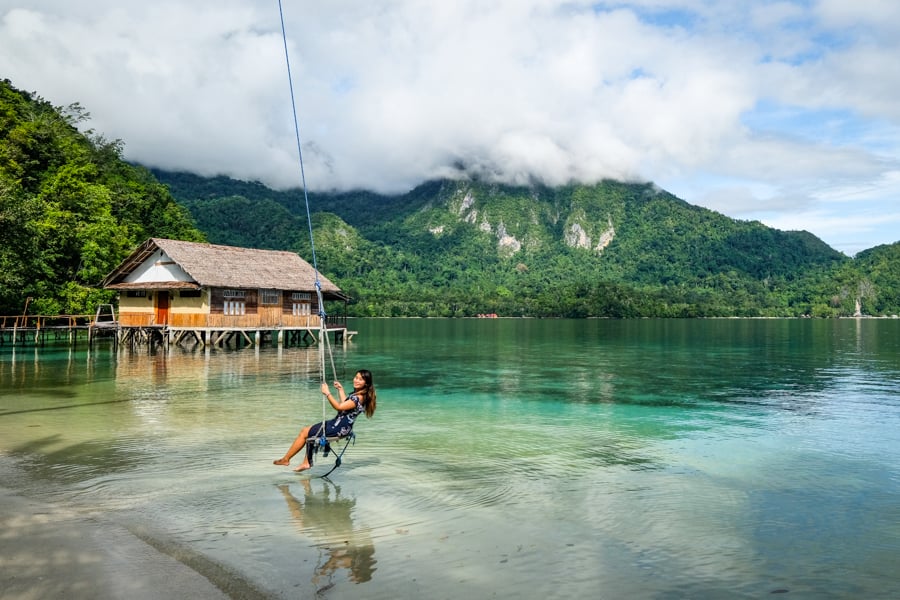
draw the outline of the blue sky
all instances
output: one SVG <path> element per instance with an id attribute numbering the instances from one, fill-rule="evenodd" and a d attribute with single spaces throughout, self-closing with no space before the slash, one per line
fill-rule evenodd
<path id="1" fill-rule="evenodd" d="M 878 245 L 900 241 L 900 79 L 900 3 L 889 0 L 825 0 L 733 2 L 698 0 L 593 2 L 542 0 L 459 0 L 448 4 L 417 0 L 284 1 L 308 185 L 313 189 L 367 188 L 383 192 L 402 192 L 429 178 L 460 175 L 458 168 L 513 184 L 537 177 L 549 184 L 610 178 L 652 182 L 691 203 L 786 230 L 808 230 L 847 255 Z M 125 142 L 126 157 L 149 165 L 258 180 L 283 189 L 299 182 L 277 0 L 135 1 L 0 0 L 0 75 L 60 106 L 79 101 L 91 114 L 90 128 Z"/>

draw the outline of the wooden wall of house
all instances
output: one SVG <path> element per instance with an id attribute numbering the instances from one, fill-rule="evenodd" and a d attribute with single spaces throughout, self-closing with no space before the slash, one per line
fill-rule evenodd
<path id="1" fill-rule="evenodd" d="M 127 327 L 137 327 L 148 326 L 152 324 L 154 319 L 155 313 L 152 292 L 137 292 L 121 291 L 119 298 L 119 316 L 118 318 L 120 325 Z"/>
<path id="2" fill-rule="evenodd" d="M 270 326 L 275 327 L 280 326 L 282 321 L 282 311 L 280 306 L 260 306 L 258 310 L 258 322 L 259 326 L 266 327 Z"/>
<path id="3" fill-rule="evenodd" d="M 258 327 L 258 319 L 257 315 L 214 315 L 210 314 L 208 320 L 208 327 L 216 329 L 244 328 L 249 329 Z"/>
<path id="4" fill-rule="evenodd" d="M 170 303 L 168 325 L 175 327 L 203 327 L 207 326 L 210 308 L 209 304 L 210 290 L 205 289 L 201 290 L 185 290 L 169 292 L 170 296 Z"/>
<path id="5" fill-rule="evenodd" d="M 242 316 L 226 315 L 214 315 L 210 314 L 208 318 L 208 327 L 225 329 L 232 328 L 282 327 L 311 328 L 318 328 L 320 321 L 318 315 L 295 317 L 291 315 L 282 315 L 277 321 L 273 319 L 271 322 L 261 323 L 257 315 L 246 315 Z"/>
<path id="6" fill-rule="evenodd" d="M 154 313 L 132 313 L 120 312 L 118 321 L 121 327 L 144 327 L 152 325 L 155 317 Z"/>
<path id="7" fill-rule="evenodd" d="M 317 314 L 313 315 L 296 316 L 289 314 L 287 314 L 282 316 L 282 327 L 293 327 L 318 328 L 320 325 L 320 319 Z"/>
<path id="8" fill-rule="evenodd" d="M 212 288 L 210 291 L 209 309 L 210 315 L 225 315 L 225 289 L 219 288 Z M 236 301 L 243 302 L 244 306 L 244 315 L 255 315 L 258 307 L 258 290 L 240 290 L 244 295 L 240 298 L 228 298 L 229 301 Z"/>
<path id="9" fill-rule="evenodd" d="M 244 297 L 236 297 L 232 291 L 227 299 L 223 288 L 194 291 L 169 290 L 168 326 L 180 328 L 222 328 L 297 327 L 316 328 L 320 326 L 319 310 L 316 294 L 286 291 L 282 292 L 269 291 L 266 298 L 269 303 L 263 304 L 260 290 L 240 290 Z M 119 322 L 126 327 L 141 327 L 155 325 L 156 310 L 153 291 L 129 292 L 120 293 L 119 308 Z M 235 302 L 239 303 L 241 314 L 235 314 Z M 302 310 L 295 310 L 295 305 L 305 304 Z M 229 310 L 226 310 L 226 302 L 230 302 Z M 306 311 L 310 314 L 295 314 Z"/>
<path id="10" fill-rule="evenodd" d="M 169 325 L 172 327 L 182 327 L 186 328 L 201 327 L 208 327 L 209 315 L 201 313 L 171 313 L 169 316 Z"/>
<path id="11" fill-rule="evenodd" d="M 317 294 L 312 292 L 289 291 L 285 291 L 282 295 L 281 309 L 285 326 L 306 327 L 318 327 L 320 322 Z M 306 305 L 304 310 L 295 311 L 295 306 Z"/>

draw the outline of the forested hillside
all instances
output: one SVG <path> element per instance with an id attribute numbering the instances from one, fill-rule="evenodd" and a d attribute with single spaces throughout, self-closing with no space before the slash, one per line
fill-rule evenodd
<path id="1" fill-rule="evenodd" d="M 363 191 L 310 195 L 318 268 L 355 299 L 349 311 L 358 316 L 470 316 L 482 313 L 545 317 L 838 316 L 854 314 L 858 306 L 865 315 L 900 314 L 900 244 L 870 249 L 851 260 L 807 232 L 781 232 L 754 222 L 741 222 L 687 203 L 651 185 L 605 181 L 594 185 L 508 187 L 482 181 L 430 181 L 402 195 L 385 196 Z M 76 128 L 89 116 L 79 105 L 57 108 L 3 80 L 0 93 L 0 314 L 20 314 L 28 297 L 32 314 L 86 314 L 115 296 L 95 287 L 134 248 L 151 236 L 293 251 L 312 259 L 303 191 L 276 192 L 260 184 L 151 171 L 122 161 L 122 143 Z"/>
<path id="2" fill-rule="evenodd" d="M 844 287 L 839 289 L 854 291 L 853 283 L 857 281 L 856 295 L 861 297 L 865 307 L 870 314 L 897 314 L 900 310 L 900 260 L 900 243 L 890 244 L 869 249 L 860 253 L 855 260 L 855 271 L 842 273 L 845 283 Z M 854 277 L 857 273 L 865 274 L 861 279 Z"/>
<path id="3" fill-rule="evenodd" d="M 192 226 L 189 214 L 147 170 L 122 161 L 120 141 L 110 141 L 95 133 L 81 134 L 75 126 L 88 116 L 78 104 L 59 109 L 34 95 L 16 90 L 8 80 L 0 82 L 0 258 L 0 315 L 21 314 L 27 297 L 33 298 L 28 311 L 34 314 L 83 314 L 92 312 L 98 303 L 109 302 L 113 295 L 94 287 L 132 250 L 148 237 L 155 236 L 204 241 L 204 235 Z"/>
<path id="4" fill-rule="evenodd" d="M 685 202 L 649 184 L 630 184 L 607 181 L 594 185 L 512 187 L 469 181 L 432 181 L 396 197 L 367 193 L 309 194 L 319 268 L 359 302 L 350 308 L 355 315 L 468 316 L 486 312 L 514 316 L 626 317 L 751 316 L 837 316 L 854 314 L 857 299 L 867 314 L 900 313 L 895 291 L 900 262 L 890 258 L 874 262 L 843 256 L 807 232 L 782 232 L 755 222 L 738 221 Z M 256 183 L 238 182 L 222 177 L 209 179 L 183 173 L 155 172 L 214 242 L 268 248 L 286 248 L 310 255 L 303 191 L 276 192 Z"/>

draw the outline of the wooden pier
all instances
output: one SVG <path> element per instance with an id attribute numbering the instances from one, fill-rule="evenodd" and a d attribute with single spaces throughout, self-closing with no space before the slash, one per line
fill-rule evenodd
<path id="1" fill-rule="evenodd" d="M 64 340 L 71 344 L 76 344 L 79 337 L 90 339 L 92 334 L 91 327 L 91 315 L 57 315 L 53 316 L 37 315 L 21 315 L 19 316 L 0 316 L 0 345 L 42 345 L 49 340 L 56 341 Z"/>
<path id="2" fill-rule="evenodd" d="M 23 346 L 27 345 L 42 346 L 49 341 L 77 345 L 79 338 L 90 345 L 96 338 L 112 338 L 113 343 L 134 346 L 142 344 L 191 346 L 229 348 L 258 347 L 265 345 L 283 347 L 312 345 L 321 342 L 322 331 L 317 327 L 263 327 L 249 328 L 173 327 L 166 325 L 134 326 L 123 326 L 116 320 L 110 309 L 109 315 L 99 309 L 96 315 L 38 315 L 0 316 L 0 345 Z M 333 336 L 334 343 L 346 345 L 357 332 L 348 330 L 344 322 L 327 325 L 325 334 Z"/>
<path id="3" fill-rule="evenodd" d="M 190 327 L 156 326 L 151 325 L 136 327 L 120 327 L 117 339 L 117 343 L 130 345 L 151 344 L 229 348 L 258 347 L 268 345 L 282 347 L 313 345 L 321 341 L 322 331 L 317 327 Z M 346 346 L 357 332 L 348 330 L 345 325 L 328 325 L 324 335 L 334 336 L 334 343 Z"/>

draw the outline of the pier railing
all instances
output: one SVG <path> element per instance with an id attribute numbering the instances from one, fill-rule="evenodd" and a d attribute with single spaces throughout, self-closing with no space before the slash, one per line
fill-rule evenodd
<path id="1" fill-rule="evenodd" d="M 37 330 L 51 328 L 82 328 L 90 326 L 94 315 L 18 315 L 14 316 L 0 316 L 0 329 L 5 330 L 11 330 L 15 329 L 24 330 Z"/>
<path id="2" fill-rule="evenodd" d="M 0 346 L 8 344 L 14 346 L 28 343 L 43 344 L 46 339 L 61 339 L 65 338 L 73 342 L 78 338 L 79 334 L 86 335 L 90 341 L 92 329 L 96 324 L 92 315 L 7 315 L 0 317 Z"/>

